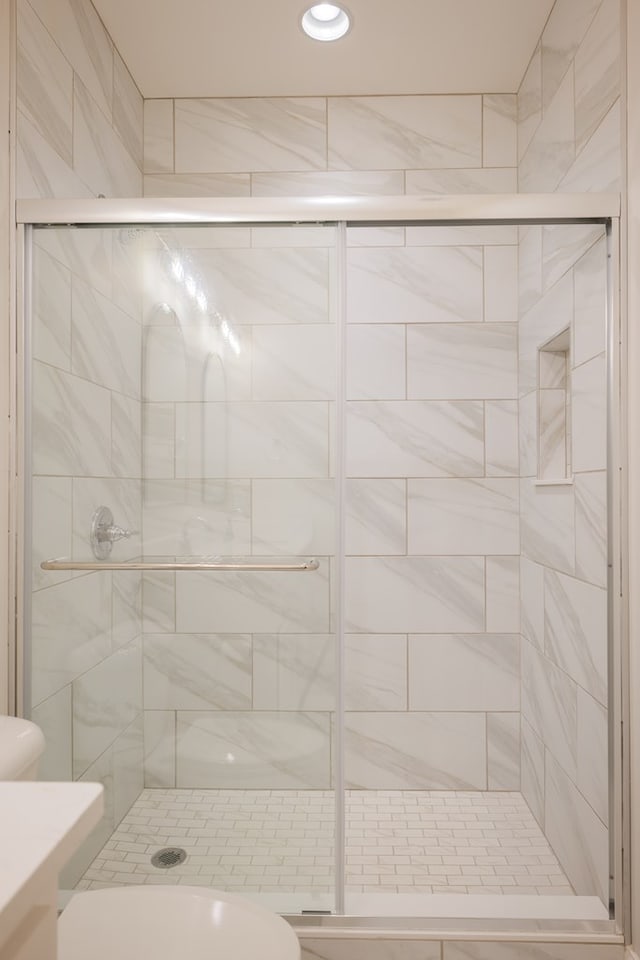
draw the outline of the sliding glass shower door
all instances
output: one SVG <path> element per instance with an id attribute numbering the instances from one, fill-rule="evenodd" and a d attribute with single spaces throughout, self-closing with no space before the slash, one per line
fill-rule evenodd
<path id="1" fill-rule="evenodd" d="M 186 228 L 52 228 L 33 231 L 33 329 L 30 367 L 33 546 L 30 646 L 32 718 L 42 726 L 48 743 L 43 772 L 47 778 L 101 780 L 106 787 L 106 817 L 65 875 L 66 886 L 140 882 L 194 882 L 265 897 L 283 912 L 334 908 L 334 815 L 332 734 L 336 661 L 331 574 L 335 549 L 334 406 L 336 383 L 335 232 L 333 226 L 208 227 Z"/>
<path id="2" fill-rule="evenodd" d="M 45 778 L 100 780 L 106 785 L 106 818 L 62 878 L 67 887 L 144 883 L 191 883 L 240 892 L 286 914 L 341 912 L 357 916 L 566 918 L 605 922 L 620 887 L 620 749 L 610 750 L 621 715 L 617 506 L 615 438 L 609 426 L 618 420 L 615 321 L 608 271 L 615 248 L 604 221 L 538 222 L 525 222 L 390 222 L 171 226 L 47 227 L 32 229 L 28 509 L 33 534 L 24 620 L 32 714 L 47 738 Z"/>

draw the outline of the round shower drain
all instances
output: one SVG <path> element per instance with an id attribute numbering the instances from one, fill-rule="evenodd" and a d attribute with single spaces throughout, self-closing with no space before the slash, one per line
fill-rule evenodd
<path id="1" fill-rule="evenodd" d="M 187 855 L 185 849 L 174 847 L 168 847 L 158 851 L 151 857 L 151 862 L 154 867 L 167 869 L 182 863 L 186 860 Z"/>

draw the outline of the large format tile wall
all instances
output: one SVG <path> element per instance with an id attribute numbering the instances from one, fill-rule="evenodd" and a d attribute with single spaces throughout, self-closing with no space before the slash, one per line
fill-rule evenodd
<path id="1" fill-rule="evenodd" d="M 44 573 L 39 561 L 55 555 L 91 559 L 88 537 L 93 512 L 101 503 L 112 507 L 116 521 L 134 530 L 141 530 L 141 407 L 140 403 L 141 311 L 138 276 L 141 266 L 135 235 L 102 229 L 74 230 L 36 231 L 33 258 L 32 413 L 33 442 L 33 585 L 31 650 L 33 719 L 42 726 L 48 744 L 40 773 L 44 778 L 100 780 L 105 784 L 105 817 L 65 872 L 63 883 L 73 885 L 140 793 L 143 779 L 142 714 L 141 590 L 138 574 Z M 18 116 L 17 197 L 135 196 L 141 194 L 142 99 L 89 0 L 18 0 Z M 140 553 L 140 537 L 116 548 L 119 559 Z"/>
<path id="2" fill-rule="evenodd" d="M 577 892 L 608 898 L 607 628 L 606 567 L 606 429 L 605 332 L 606 250 L 601 227 L 520 227 L 519 259 L 520 339 L 520 437 L 522 550 L 521 571 L 522 633 L 522 790 L 543 828 Z M 620 190 L 620 28 L 618 0 L 557 0 L 523 81 L 518 98 L 519 184 L 520 191 L 569 192 Z M 536 486 L 536 416 L 537 348 L 568 325 L 571 329 L 570 382 L 572 485 Z"/>
<path id="3" fill-rule="evenodd" d="M 358 788 L 519 788 L 519 692 L 517 374 L 517 230 L 352 229 L 348 238 L 346 645 L 347 781 Z M 148 549 L 193 551 L 209 527 L 215 534 L 210 552 L 299 553 L 332 553 L 332 482 L 328 468 L 301 463 L 295 471 L 264 459 L 268 449 L 251 451 L 259 414 L 264 438 L 275 443 L 285 406 L 293 401 L 314 447 L 326 448 L 326 416 L 315 411 L 333 395 L 331 350 L 325 323 L 315 325 L 303 298 L 313 297 L 319 252 L 313 232 L 263 229 L 200 242 L 235 245 L 236 250 L 188 254 L 209 270 L 209 286 L 246 286 L 234 309 L 241 324 L 261 323 L 243 338 L 243 351 L 253 351 L 253 380 L 229 366 L 227 422 L 218 423 L 218 447 L 207 456 L 205 483 L 219 491 L 210 501 L 225 501 L 223 445 L 234 482 L 235 530 L 202 512 L 201 454 L 195 445 L 189 473 L 180 461 L 186 427 L 198 437 L 201 426 L 184 422 L 184 400 L 195 400 L 203 368 L 173 385 L 165 363 L 184 347 L 175 325 L 153 329 L 156 356 L 148 355 L 152 395 L 146 397 L 144 529 Z M 274 616 L 247 578 L 219 585 L 193 578 L 145 584 L 145 707 L 149 785 L 326 786 L 330 783 L 329 726 L 334 665 L 325 592 L 321 617 L 310 623 L 316 600 L 307 597 L 302 620 L 298 593 L 324 589 L 322 572 L 286 583 L 290 609 Z M 250 194 L 486 192 L 515 189 L 516 121 L 514 96 L 389 97 L 385 98 L 153 101 L 145 102 L 145 187 L 147 194 Z M 261 765 L 247 749 L 251 738 L 263 748 Z M 253 296 L 263 299 L 257 318 Z"/>

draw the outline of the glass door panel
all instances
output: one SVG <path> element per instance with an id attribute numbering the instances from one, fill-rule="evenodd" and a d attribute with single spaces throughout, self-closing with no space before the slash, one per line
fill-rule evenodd
<path id="1" fill-rule="evenodd" d="M 65 874 L 64 885 L 191 882 L 256 896 L 282 913 L 334 907 L 335 814 L 331 744 L 336 662 L 330 572 L 335 543 L 332 410 L 336 388 L 335 229 L 331 226 L 286 226 L 55 228 L 34 229 L 31 382 L 32 543 L 30 633 L 32 718 L 43 727 L 48 745 L 42 771 L 46 778 L 101 780 L 106 788 L 106 817 Z M 41 569 L 41 562 L 70 557 L 80 569 Z M 113 565 L 114 569 L 87 569 L 86 563 Z"/>

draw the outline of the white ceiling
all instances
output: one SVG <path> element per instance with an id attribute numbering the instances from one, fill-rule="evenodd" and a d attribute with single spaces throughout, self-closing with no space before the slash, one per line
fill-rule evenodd
<path id="1" fill-rule="evenodd" d="M 290 96 L 444 93 L 516 92 L 555 0 L 346 0 L 354 21 L 351 32 L 339 42 L 326 44 L 308 39 L 299 28 L 299 19 L 308 4 L 301 0 L 93 0 L 98 11 L 145 98 L 179 97 Z"/>

